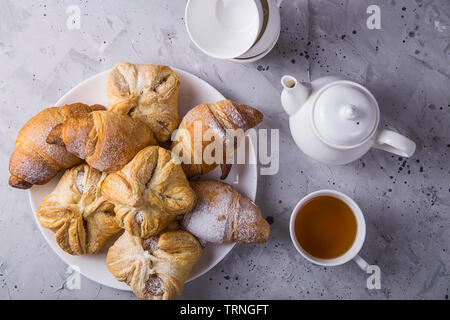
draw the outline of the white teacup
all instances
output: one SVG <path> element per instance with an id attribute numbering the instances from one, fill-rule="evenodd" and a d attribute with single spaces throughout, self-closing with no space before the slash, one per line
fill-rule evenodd
<path id="1" fill-rule="evenodd" d="M 189 0 L 186 7 L 185 17 L 188 34 L 195 45 L 206 54 L 219 59 L 229 59 L 237 57 L 243 54 L 249 50 L 255 42 L 261 30 L 263 21 L 263 10 L 260 0 Z"/>
<path id="2" fill-rule="evenodd" d="M 292 242 L 300 254 L 309 261 L 315 264 L 323 266 L 334 266 L 341 265 L 351 260 L 355 261 L 362 270 L 367 271 L 368 263 L 358 255 L 359 252 L 364 242 L 366 233 L 366 226 L 364 217 L 362 212 L 358 205 L 348 196 L 340 192 L 332 190 L 320 190 L 309 194 L 299 201 L 292 212 L 290 222 L 290 234 Z M 297 239 L 295 232 L 295 222 L 299 211 L 308 201 L 320 196 L 330 196 L 339 199 L 348 205 L 356 218 L 357 230 L 355 239 L 351 247 L 343 254 L 337 258 L 329 259 L 323 259 L 313 256 L 305 250 L 302 247 Z"/>

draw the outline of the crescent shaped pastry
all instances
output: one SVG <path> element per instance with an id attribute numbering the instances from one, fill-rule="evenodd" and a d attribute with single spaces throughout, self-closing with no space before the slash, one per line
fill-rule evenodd
<path id="1" fill-rule="evenodd" d="M 13 152 L 10 159 L 9 168 L 11 175 L 9 179 L 9 184 L 13 187 L 23 189 L 29 189 L 33 184 L 41 185 L 46 183 L 52 179 L 61 169 L 69 168 L 80 163 L 81 159 L 67 151 L 64 147 L 57 145 L 53 145 L 46 143 L 46 139 L 49 132 L 56 126 L 62 123 L 69 117 L 76 115 L 89 113 L 95 110 L 104 110 L 104 106 L 96 105 L 89 106 L 82 103 L 75 103 L 73 104 L 48 108 L 41 111 L 27 122 L 18 133 Z"/>
<path id="2" fill-rule="evenodd" d="M 194 160 L 195 144 L 194 140 L 199 138 L 195 136 L 195 128 L 198 127 L 201 141 L 202 155 L 210 142 L 208 139 L 203 139 L 208 131 L 222 140 L 224 148 L 223 159 L 221 165 L 222 174 L 221 179 L 225 179 L 231 170 L 231 164 L 226 164 L 226 158 L 232 158 L 233 154 L 225 154 L 225 150 L 232 149 L 236 150 L 239 145 L 227 136 L 227 130 L 235 130 L 242 129 L 244 132 L 260 123 L 263 118 L 263 114 L 254 108 L 246 105 L 227 100 L 223 100 L 213 103 L 201 104 L 192 109 L 185 115 L 173 140 L 172 149 L 176 154 L 175 146 L 181 147 L 182 154 L 190 159 L 190 163 L 183 163 L 182 166 L 187 178 L 204 174 L 211 171 L 217 167 L 218 163 L 213 163 L 209 164 L 204 161 L 196 164 Z M 181 146 L 176 145 L 181 144 Z"/>
<path id="3" fill-rule="evenodd" d="M 114 172 L 120 169 L 134 157 L 140 150 L 149 145 L 153 145 L 158 144 L 152 132 L 142 121 L 123 115 L 108 111 L 95 111 L 88 114 L 83 114 L 77 115 L 67 118 L 65 122 L 59 125 L 54 127 L 47 137 L 47 142 L 51 144 L 58 144 L 64 146 L 67 150 L 81 159 L 85 159 L 88 164 L 94 168 L 103 172 Z"/>
<path id="4" fill-rule="evenodd" d="M 216 181 L 192 181 L 191 186 L 197 194 L 198 200 L 195 208 L 184 216 L 181 222 L 182 227 L 194 235 L 202 242 L 219 243 L 262 243 L 267 241 L 270 233 L 270 225 L 264 218 L 259 207 L 249 199 L 242 195 L 228 184 Z"/>

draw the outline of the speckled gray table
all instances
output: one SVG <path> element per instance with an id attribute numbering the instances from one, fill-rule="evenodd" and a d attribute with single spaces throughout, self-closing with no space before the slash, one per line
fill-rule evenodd
<path id="1" fill-rule="evenodd" d="M 258 107 L 265 113 L 264 127 L 280 129 L 281 166 L 278 175 L 259 177 L 257 202 L 272 223 L 271 240 L 265 245 L 239 245 L 218 265 L 204 276 L 185 286 L 183 298 L 190 299 L 323 299 L 448 298 L 450 281 L 450 2 L 446 0 L 349 1 L 345 0 L 284 0 L 282 6 L 282 34 L 274 50 L 259 62 L 247 65 L 215 60 L 200 53 L 189 40 L 184 27 L 184 0 L 160 1 L 24 1 L 0 0 L 0 131 L 2 136 L 0 186 L 0 299 L 131 299 L 133 294 L 110 289 L 82 277 L 81 290 L 70 290 L 64 285 L 66 266 L 47 245 L 34 222 L 26 192 L 9 188 L 7 166 L 17 132 L 26 120 L 44 107 L 52 105 L 68 90 L 89 76 L 109 68 L 118 60 L 172 65 L 198 75 L 220 90 L 227 97 Z M 323 75 L 342 74 L 367 86 L 378 99 L 382 114 L 382 126 L 390 127 L 414 139 L 419 149 L 412 159 L 403 159 L 381 151 L 371 151 L 359 161 L 345 166 L 326 166 L 309 159 L 297 149 L 289 133 L 288 120 L 280 105 L 280 77 L 288 72 L 302 80 L 314 79 Z M 351 195 L 362 206 L 367 222 L 367 240 L 360 254 L 382 269 L 381 290 L 367 290 L 366 285 L 367 276 L 351 263 L 333 268 L 318 267 L 307 262 L 297 254 L 289 239 L 288 222 L 292 208 L 303 195 L 321 188 L 333 188 Z M 381 30 L 369 30 L 366 26 L 368 4 L 378 4 L 381 9 Z M 72 30 L 66 28 L 67 8 L 73 3 L 81 8 L 81 28 Z"/>

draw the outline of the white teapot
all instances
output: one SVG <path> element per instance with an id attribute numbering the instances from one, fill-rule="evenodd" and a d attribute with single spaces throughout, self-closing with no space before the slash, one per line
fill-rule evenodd
<path id="1" fill-rule="evenodd" d="M 405 157 L 410 157 L 414 154 L 416 146 L 414 142 L 406 137 L 390 130 L 379 130 L 380 112 L 376 99 L 366 88 L 354 82 L 337 77 L 325 77 L 315 80 L 310 83 L 300 83 L 293 77 L 288 75 L 281 78 L 281 82 L 284 88 L 281 97 L 282 106 L 289 115 L 290 129 L 294 140 L 300 149 L 309 156 L 319 161 L 329 164 L 344 164 L 349 163 L 361 157 L 372 147 L 383 150 Z"/>

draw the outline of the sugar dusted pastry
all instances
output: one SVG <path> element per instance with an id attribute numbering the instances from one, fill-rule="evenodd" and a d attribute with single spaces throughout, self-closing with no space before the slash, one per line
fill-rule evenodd
<path id="1" fill-rule="evenodd" d="M 186 280 L 192 268 L 201 256 L 201 247 L 197 240 L 189 233 L 185 231 L 171 231 L 165 230 L 159 235 L 144 239 L 133 236 L 125 231 L 108 251 L 106 262 L 108 270 L 112 273 L 117 280 L 125 282 L 131 287 L 135 295 L 140 299 L 155 300 L 164 300 L 175 299 L 181 295 Z"/>
<path id="2" fill-rule="evenodd" d="M 41 111 L 27 122 L 20 131 L 15 142 L 14 150 L 10 158 L 9 169 L 11 175 L 9 179 L 9 184 L 13 187 L 23 189 L 27 189 L 36 184 L 40 185 L 48 182 L 62 169 L 69 168 L 80 163 L 81 159 L 70 153 L 63 146 L 46 144 L 46 139 L 48 134 L 53 127 L 63 122 L 70 116 L 89 113 L 95 110 L 103 110 L 104 106 L 96 105 L 89 106 L 82 103 L 75 103 L 73 104 L 48 108 Z"/>
<path id="3" fill-rule="evenodd" d="M 227 100 L 224 100 L 213 103 L 201 104 L 192 109 L 186 114 L 182 120 L 178 131 L 173 140 L 172 149 L 175 154 L 189 158 L 191 163 L 183 163 L 182 166 L 187 178 L 204 174 L 211 171 L 216 168 L 218 164 L 214 162 L 210 164 L 203 162 L 195 164 L 194 159 L 194 140 L 199 138 L 194 137 L 196 124 L 198 124 L 200 139 L 209 131 L 223 141 L 224 145 L 223 159 L 221 165 L 222 174 L 221 179 L 225 179 L 231 170 L 231 164 L 226 163 L 226 158 L 232 158 L 232 154 L 226 154 L 225 150 L 230 149 L 233 151 L 238 147 L 238 143 L 232 144 L 232 142 L 226 134 L 226 130 L 236 130 L 241 129 L 245 131 L 258 125 L 263 120 L 263 114 L 254 108 L 246 105 Z M 206 139 L 201 140 L 202 154 L 211 142 L 210 139 Z M 176 149 L 182 150 L 180 152 Z"/>
<path id="4" fill-rule="evenodd" d="M 132 159 L 140 150 L 149 145 L 156 145 L 157 142 L 151 130 L 142 121 L 120 114 L 109 111 L 95 111 L 88 114 L 81 114 L 72 116 L 67 118 L 64 123 L 54 127 L 50 132 L 47 138 L 47 142 L 51 144 L 57 144 L 65 147 L 70 152 L 80 158 L 85 160 L 92 167 L 103 172 L 114 172 L 120 169 Z"/>
<path id="5" fill-rule="evenodd" d="M 168 140 L 173 132 L 178 126 L 179 121 L 178 116 L 178 96 L 180 85 L 179 79 L 173 70 L 169 67 L 161 65 L 143 64 L 135 64 L 124 62 L 119 62 L 114 66 L 113 70 L 109 73 L 107 83 L 107 90 L 109 110 L 130 116 L 144 121 L 150 128 L 159 142 L 164 142 Z"/>
<path id="6" fill-rule="evenodd" d="M 62 249 L 71 255 L 93 254 L 98 252 L 107 240 L 121 230 L 114 217 L 113 205 L 102 196 L 100 192 L 99 186 L 106 176 L 106 174 L 88 166 L 87 164 L 82 164 L 66 171 L 53 192 L 45 198 L 38 208 L 37 213 L 38 218 L 42 226 L 50 229 L 55 232 L 57 242 Z"/>
<path id="7" fill-rule="evenodd" d="M 157 146 L 151 146 L 142 150 L 125 166 L 118 172 L 110 174 L 102 184 L 102 194 L 115 205 L 115 212 L 119 225 L 133 235 L 145 238 L 158 234 L 172 221 L 179 215 L 184 214 L 194 207 L 196 200 L 196 195 L 190 186 L 180 165 L 173 162 L 171 158 L 171 152 Z"/>
<path id="8" fill-rule="evenodd" d="M 195 208 L 184 216 L 181 223 L 184 229 L 190 232 L 203 242 L 220 243 L 230 243 L 234 242 L 243 243 L 257 243 L 266 242 L 270 233 L 270 227 L 267 221 L 263 217 L 259 208 L 249 199 L 243 196 L 229 185 L 218 181 L 195 181 L 190 184 L 197 194 L 198 200 Z"/>

